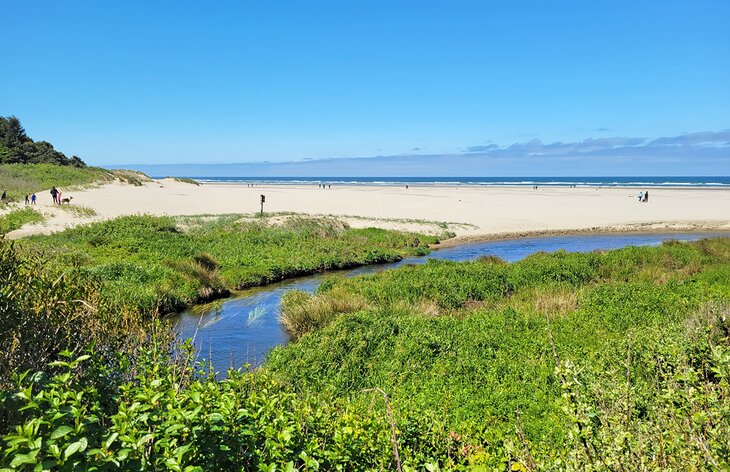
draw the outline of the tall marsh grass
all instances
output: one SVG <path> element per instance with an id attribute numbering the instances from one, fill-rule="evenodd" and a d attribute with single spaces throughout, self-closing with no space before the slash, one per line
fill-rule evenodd
<path id="1" fill-rule="evenodd" d="M 336 316 L 345 313 L 351 313 L 365 309 L 368 305 L 364 297 L 339 289 L 334 289 L 315 297 L 306 292 L 299 290 L 287 291 L 282 298 L 282 310 L 280 316 L 280 321 L 288 333 L 294 338 L 298 338 L 310 332 L 325 326 L 334 320 Z"/>

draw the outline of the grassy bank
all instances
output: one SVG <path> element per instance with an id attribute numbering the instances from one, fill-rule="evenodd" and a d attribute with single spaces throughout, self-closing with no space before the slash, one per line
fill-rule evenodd
<path id="1" fill-rule="evenodd" d="M 100 291 L 104 287 L 87 285 L 82 266 L 53 283 L 45 260 L 29 261 L 4 245 L 0 255 L 1 275 L 19 273 L 23 281 L 3 280 L 3 300 L 12 310 L 0 310 L 0 325 L 3 344 L 17 337 L 13 371 L 39 366 L 21 362 L 28 347 L 45 346 L 34 333 L 54 333 L 45 321 L 52 312 L 68 338 L 55 344 L 55 361 L 40 374 L 5 377 L 0 399 L 0 467 L 85 469 L 260 470 L 537 470 L 726 470 L 730 457 L 730 240 L 724 239 L 585 254 L 538 254 L 511 265 L 491 258 L 469 263 L 436 262 L 363 277 L 330 281 L 312 298 L 296 294 L 287 300 L 286 311 L 306 317 L 311 310 L 298 310 L 302 304 L 316 304 L 325 321 L 305 330 L 297 342 L 274 350 L 265 366 L 255 372 L 231 372 L 226 381 L 214 381 L 204 366 L 194 367 L 187 355 L 171 358 L 166 341 L 136 342 L 134 349 L 119 345 L 121 356 L 57 352 L 66 341 L 79 350 L 88 341 L 109 350 L 111 335 L 86 339 L 96 309 L 104 321 L 96 329 L 119 326 Z M 35 320 L 34 328 L 28 330 L 24 320 Z"/>
<path id="2" fill-rule="evenodd" d="M 105 182 L 114 180 L 113 175 L 108 170 L 91 167 L 82 167 L 62 166 L 51 164 L 2 164 L 0 168 L 0 188 L 7 189 L 9 197 L 14 200 L 22 202 L 25 195 L 49 189 L 53 186 L 63 188 L 74 186 L 88 185 L 95 182 Z"/>
<path id="3" fill-rule="evenodd" d="M 233 215 L 218 217 L 167 217 L 133 216 L 78 227 L 48 236 L 35 236 L 18 243 L 27 251 L 44 252 L 59 271 L 69 267 L 77 268 L 89 277 L 101 280 L 106 296 L 146 313 L 166 313 L 178 310 L 190 304 L 227 295 L 230 291 L 321 271 L 399 260 L 404 255 L 428 253 L 428 245 L 437 241 L 435 237 L 376 229 L 351 229 L 336 219 L 288 217 L 271 219 L 265 218 L 253 219 Z"/>
<path id="4" fill-rule="evenodd" d="M 132 185 L 141 185 L 150 179 L 143 174 L 134 171 L 116 170 L 109 170 L 96 167 L 82 167 L 64 166 L 52 164 L 0 164 L 0 190 L 7 189 L 9 200 L 22 202 L 25 195 L 50 189 L 53 185 L 64 190 L 71 187 L 82 187 L 87 185 L 109 183 L 117 180 Z"/>

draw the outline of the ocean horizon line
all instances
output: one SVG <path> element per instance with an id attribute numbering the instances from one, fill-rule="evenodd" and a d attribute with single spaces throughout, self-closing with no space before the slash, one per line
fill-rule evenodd
<path id="1" fill-rule="evenodd" d="M 506 177 L 367 177 L 341 176 L 313 176 L 309 177 L 299 176 L 205 176 L 186 175 L 181 177 L 191 178 L 203 183 L 242 183 L 296 185 L 322 184 L 335 185 L 380 185 L 384 186 L 405 185 L 420 185 L 427 186 L 450 185 L 495 186 L 534 186 L 563 187 L 567 186 L 586 187 L 705 187 L 715 188 L 730 187 L 730 176 L 631 176 L 627 177 L 607 176 L 595 176 L 573 177 L 561 176 L 539 177 L 526 176 Z M 168 177 L 159 175 L 152 178 L 158 179 Z"/>

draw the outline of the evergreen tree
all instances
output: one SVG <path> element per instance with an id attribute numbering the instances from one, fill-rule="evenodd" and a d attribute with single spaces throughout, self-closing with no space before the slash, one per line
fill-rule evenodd
<path id="1" fill-rule="evenodd" d="M 34 142 L 26 133 L 19 119 L 14 116 L 0 117 L 0 164 L 7 163 L 48 163 L 60 165 L 70 165 L 83 168 L 86 164 L 77 156 L 69 158 L 59 151 L 55 150 L 52 144 L 45 141 Z"/>

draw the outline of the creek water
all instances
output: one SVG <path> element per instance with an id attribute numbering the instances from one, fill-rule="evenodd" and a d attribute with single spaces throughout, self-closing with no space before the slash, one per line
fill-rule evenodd
<path id="1" fill-rule="evenodd" d="M 426 256 L 405 258 L 398 262 L 361 267 L 348 270 L 328 272 L 297 278 L 246 290 L 234 297 L 219 302 L 216 307 L 209 305 L 196 306 L 172 318 L 174 329 L 180 339 L 194 338 L 199 358 L 210 360 L 216 370 L 223 371 L 230 367 L 237 368 L 245 364 L 257 365 L 263 361 L 268 350 L 289 340 L 287 334 L 279 322 L 281 297 L 286 291 L 297 289 L 312 292 L 327 278 L 335 275 L 348 277 L 374 273 L 408 264 L 423 264 L 430 258 L 455 261 L 469 261 L 485 255 L 497 256 L 509 262 L 513 262 L 540 251 L 550 252 L 562 249 L 573 252 L 586 252 L 619 248 L 634 245 L 657 245 L 666 240 L 690 241 L 708 237 L 727 236 L 721 233 L 659 233 L 655 234 L 613 234 L 552 236 L 470 243 L 437 250 Z"/>

